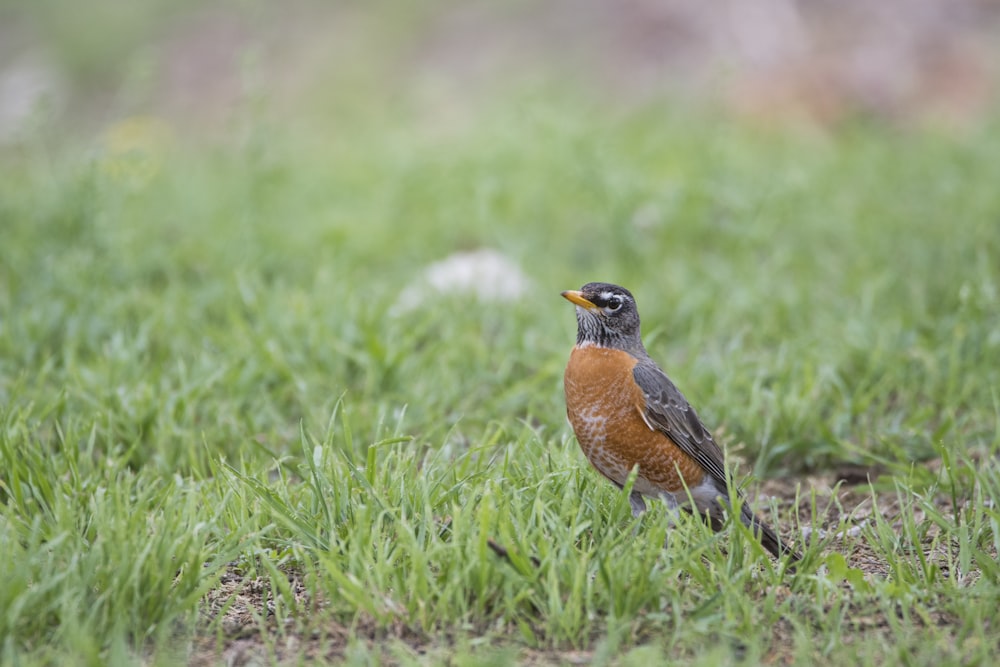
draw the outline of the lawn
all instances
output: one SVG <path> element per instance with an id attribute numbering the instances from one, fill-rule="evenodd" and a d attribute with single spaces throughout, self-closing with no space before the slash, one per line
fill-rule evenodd
<path id="1" fill-rule="evenodd" d="M 318 660 L 356 664 L 880 664 L 994 664 L 1000 655 L 1000 393 L 1000 134 L 996 120 L 958 134 L 856 121 L 825 132 L 762 127 L 652 99 L 626 108 L 561 89 L 504 95 L 462 110 L 464 121 L 444 125 L 405 104 L 368 114 L 345 108 L 286 125 L 252 113 L 224 139 L 203 143 L 156 119 L 132 118 L 82 146 L 38 136 L 0 154 L 0 661 L 4 664 L 290 664 Z M 717 534 L 689 519 L 668 530 L 664 507 L 633 520 L 626 497 L 587 466 L 565 419 L 561 374 L 576 333 L 573 309 L 558 294 L 594 279 L 626 285 L 638 299 L 646 344 L 723 443 L 751 504 L 806 554 L 795 573 L 768 556 L 739 525 Z M 508 274 L 430 284 L 425 267 L 459 253 L 486 249 L 508 258 Z"/>

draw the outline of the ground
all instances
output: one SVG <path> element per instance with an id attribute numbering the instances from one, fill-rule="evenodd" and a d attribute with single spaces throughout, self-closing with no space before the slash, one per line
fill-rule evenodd
<path id="1" fill-rule="evenodd" d="M 402 625 L 383 629 L 363 617 L 349 624 L 327 623 L 322 638 L 280 633 L 268 611 L 271 589 L 262 578 L 249 579 L 234 562 L 205 600 L 203 627 L 211 632 L 196 637 L 189 663 L 193 665 L 225 664 L 235 666 L 314 660 L 337 662 L 346 659 L 358 642 L 382 660 L 381 664 L 404 664 L 410 660 L 446 655 L 455 645 L 446 637 L 416 633 Z M 864 528 L 870 521 L 877 500 L 879 516 L 895 530 L 901 531 L 903 524 L 898 500 L 887 500 L 868 483 L 877 481 L 881 470 L 844 465 L 832 473 L 769 479 L 760 486 L 759 495 L 780 516 L 796 515 L 802 525 L 817 525 L 821 532 L 834 533 L 827 552 L 843 554 L 847 567 L 856 570 L 868 581 L 883 581 L 892 576 L 889 565 L 866 540 Z M 520 665 L 591 665 L 599 649 L 533 649 L 513 644 L 499 636 L 490 637 L 486 646 L 507 649 Z M 891 627 L 885 609 L 860 608 L 850 618 L 850 632 L 859 642 L 881 637 L 891 642 Z M 769 651 L 761 664 L 793 664 L 793 627 L 781 620 L 770 628 Z M 931 527 L 926 536 L 924 557 L 948 576 L 953 559 L 942 545 L 934 541 L 935 528 Z M 288 583 L 298 603 L 305 607 L 324 605 L 321 600 L 312 600 L 306 587 L 296 574 L 288 573 Z M 948 521 L 956 521 L 952 500 L 940 493 L 934 497 L 934 508 Z M 946 612 L 934 611 L 920 619 L 944 628 L 955 625 L 956 619 Z M 781 586 L 768 592 L 778 599 L 791 594 L 791 588 Z M 930 472 L 939 470 L 943 462 L 936 460 L 923 463 Z M 915 510 L 912 518 L 919 524 L 927 524 L 922 510 Z M 498 558 L 502 560 L 507 549 L 497 544 Z M 405 654 L 406 660 L 393 659 L 393 651 Z M 812 521 L 813 506 L 820 521 Z M 998 558 L 995 547 L 989 557 Z"/>

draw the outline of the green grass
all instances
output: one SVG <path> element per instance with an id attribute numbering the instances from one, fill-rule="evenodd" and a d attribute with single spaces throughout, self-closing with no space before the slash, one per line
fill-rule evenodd
<path id="1" fill-rule="evenodd" d="M 349 133 L 316 123 L 294 130 L 252 121 L 240 139 L 204 147 L 175 138 L 155 176 L 92 152 L 34 142 L 3 154 L 0 185 L 0 662 L 7 664 L 174 664 L 234 640 L 224 621 L 242 601 L 218 594 L 234 577 L 258 595 L 245 625 L 267 659 L 296 660 L 324 650 L 355 664 L 562 662 L 579 653 L 600 664 L 800 662 L 804 664 L 990 664 L 999 655 L 1000 423 L 1000 140 L 995 125 L 961 137 L 860 126 L 827 136 L 757 131 L 718 117 L 697 118 L 653 104 L 628 112 L 557 96 L 524 96 L 469 112 L 475 122 L 449 133 L 405 110 L 350 119 Z M 634 521 L 624 497 L 586 466 L 564 418 L 560 375 L 575 334 L 574 314 L 558 293 L 591 280 L 618 281 L 637 294 L 648 346 L 749 474 L 801 483 L 799 514 L 784 505 L 776 518 L 786 536 L 817 527 L 797 574 L 770 560 L 739 526 L 715 535 L 694 521 L 668 531 L 662 507 Z M 497 247 L 523 266 L 534 286 L 521 296 L 496 283 L 497 303 L 432 293 L 405 316 L 391 313 L 401 291 L 418 281 L 422 266 L 460 249 Z M 882 466 L 890 473 L 850 494 L 812 493 L 810 476 L 843 461 Z M 858 537 L 834 538 L 864 498 L 875 508 Z M 508 549 L 507 560 L 492 552 L 489 539 Z"/>

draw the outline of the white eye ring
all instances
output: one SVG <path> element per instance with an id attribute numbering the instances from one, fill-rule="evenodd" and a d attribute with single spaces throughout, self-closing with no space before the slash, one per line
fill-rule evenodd
<path id="1" fill-rule="evenodd" d="M 613 296 L 609 301 L 607 308 L 610 312 L 614 312 L 619 310 L 623 304 L 623 299 L 619 296 Z"/>

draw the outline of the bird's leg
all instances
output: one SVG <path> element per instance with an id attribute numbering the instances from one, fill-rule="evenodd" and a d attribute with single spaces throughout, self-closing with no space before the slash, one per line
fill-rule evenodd
<path id="1" fill-rule="evenodd" d="M 629 500 L 632 510 L 632 514 L 634 518 L 637 518 L 646 512 L 647 507 L 642 496 L 639 492 L 633 490 L 629 495 Z M 632 533 L 633 537 L 638 537 L 640 522 L 636 522 L 632 528 Z"/>
<path id="2" fill-rule="evenodd" d="M 632 510 L 633 517 L 638 517 L 647 510 L 642 494 L 633 490 L 629 496 L 629 500 Z"/>
<path id="3" fill-rule="evenodd" d="M 670 539 L 670 530 L 677 525 L 681 510 L 680 504 L 672 493 L 661 493 L 660 496 L 667 508 L 667 512 L 668 530 L 664 542 L 664 549 L 668 548 Z"/>

